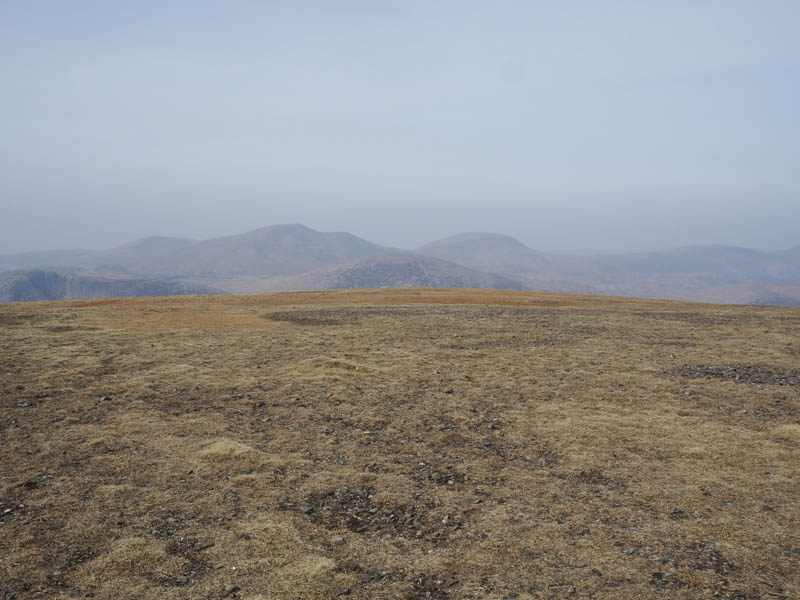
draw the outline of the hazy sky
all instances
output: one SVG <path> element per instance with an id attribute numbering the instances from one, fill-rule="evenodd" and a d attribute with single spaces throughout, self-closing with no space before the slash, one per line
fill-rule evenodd
<path id="1" fill-rule="evenodd" d="M 59 247 L 107 247 L 150 234 L 206 238 L 273 224 L 299 222 L 321 230 L 346 230 L 381 244 L 410 247 L 464 230 L 510 233 L 537 250 L 582 253 L 651 249 L 703 242 L 770 248 L 800 245 L 800 1 L 762 1 L 577 2 L 247 1 L 0 0 L 0 253 Z"/>

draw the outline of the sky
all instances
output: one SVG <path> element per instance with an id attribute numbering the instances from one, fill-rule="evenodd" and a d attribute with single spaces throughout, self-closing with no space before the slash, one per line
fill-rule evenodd
<path id="1" fill-rule="evenodd" d="M 776 250 L 800 244 L 800 3 L 794 0 L 629 2 L 313 1 L 94 0 L 0 0 L 0 253 L 57 248 L 107 248 L 151 234 L 205 239 L 279 223 L 301 223 L 322 231 L 348 231 L 377 243 L 408 248 L 463 231 L 504 232 L 541 251 L 575 254 L 644 251 L 707 242 Z"/>

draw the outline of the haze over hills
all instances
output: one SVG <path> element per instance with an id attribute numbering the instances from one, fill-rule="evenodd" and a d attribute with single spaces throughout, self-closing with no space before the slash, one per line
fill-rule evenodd
<path id="1" fill-rule="evenodd" d="M 277 225 L 260 228 L 246 233 L 198 241 L 168 237 L 147 237 L 106 251 L 74 250 L 32 252 L 15 255 L 0 256 L 0 271 L 18 269 L 66 266 L 106 269 L 150 276 L 171 277 L 231 277 L 247 275 L 272 276 L 296 274 L 332 264 L 383 252 L 387 249 L 347 233 L 327 233 L 319 232 L 302 225 Z"/>
<path id="2" fill-rule="evenodd" d="M 150 236 L 107 250 L 94 250 L 78 249 L 37 251 L 18 254 L 0 256 L 0 272 L 23 269 L 68 267 L 79 268 L 101 268 L 124 271 L 132 265 L 192 244 L 193 240 L 172 237 Z"/>
<path id="3" fill-rule="evenodd" d="M 435 257 L 480 270 L 514 274 L 547 271 L 554 265 L 557 257 L 533 250 L 511 236 L 502 234 L 469 232 L 452 236 L 426 244 L 416 250 L 422 254 Z"/>
<path id="4" fill-rule="evenodd" d="M 0 302 L 12 302 L 35 301 L 97 297 L 164 296 L 169 295 L 214 294 L 224 293 L 219 290 L 206 286 L 177 281 L 138 278 L 115 275 L 76 271 L 57 271 L 33 269 L 34 270 L 13 271 L 0 275 Z"/>
<path id="5" fill-rule="evenodd" d="M 264 227 L 242 234 L 199 241 L 166 237 L 149 237 L 104 251 L 76 250 L 36 252 L 0 257 L 0 270 L 71 268 L 73 273 L 59 277 L 81 278 L 81 283 L 53 284 L 43 296 L 34 284 L 22 284 L 26 276 L 16 273 L 4 278 L 6 289 L 13 280 L 15 300 L 57 299 L 60 289 L 66 294 L 109 295 L 111 289 L 123 290 L 119 295 L 133 295 L 136 289 L 163 290 L 165 294 L 207 289 L 240 292 L 331 289 L 358 287 L 476 287 L 608 294 L 673 299 L 739 303 L 800 304 L 800 246 L 772 252 L 717 245 L 691 246 L 659 252 L 594 256 L 566 256 L 539 252 L 504 234 L 465 232 L 427 244 L 412 252 L 385 247 L 344 232 L 328 233 L 295 224 Z M 105 279 L 106 283 L 88 284 L 91 278 Z M 38 282 L 44 277 L 38 272 L 29 277 Z M 164 282 L 164 287 L 152 286 L 154 281 Z"/>
<path id="6" fill-rule="evenodd" d="M 794 248 L 785 251 L 769 252 L 719 245 L 698 245 L 657 252 L 582 257 L 553 255 L 535 251 L 508 236 L 483 233 L 468 233 L 454 236 L 425 245 L 418 250 L 463 265 L 509 276 L 525 282 L 529 289 L 566 292 L 600 293 L 635 296 L 738 303 L 769 303 L 794 304 L 800 302 L 796 287 L 800 282 L 800 253 Z"/>

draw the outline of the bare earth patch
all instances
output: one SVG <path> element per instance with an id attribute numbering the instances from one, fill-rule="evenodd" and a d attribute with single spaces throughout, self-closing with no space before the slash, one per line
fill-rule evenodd
<path id="1" fill-rule="evenodd" d="M 800 367 L 800 309 L 744 307 L 525 292 L 405 289 L 198 297 L 105 299 L 0 306 L 0 594 L 5 598 L 356 598 L 403 599 L 657 598 L 800 599 Z"/>

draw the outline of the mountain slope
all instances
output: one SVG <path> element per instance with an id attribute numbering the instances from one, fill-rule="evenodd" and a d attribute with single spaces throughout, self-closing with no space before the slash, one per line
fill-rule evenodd
<path id="1" fill-rule="evenodd" d="M 783 281 L 794 278 L 798 266 L 777 254 L 744 248 L 716 245 L 696 245 L 658 252 L 600 256 L 590 258 L 588 262 L 594 272 L 598 272 L 611 276 L 621 275 L 627 278 L 638 277 L 702 276 L 719 282 L 734 283 L 757 280 L 768 281 Z"/>
<path id="2" fill-rule="evenodd" d="M 150 236 L 101 252 L 95 259 L 96 266 L 112 268 L 125 269 L 140 263 L 158 259 L 166 255 L 195 244 L 194 240 L 174 237 Z"/>
<path id="3" fill-rule="evenodd" d="M 417 250 L 419 253 L 448 261 L 477 270 L 499 273 L 519 274 L 545 271 L 549 272 L 555 267 L 554 258 L 544 253 L 533 250 L 512 237 L 500 234 L 470 232 L 456 235 L 424 245 Z"/>
<path id="4" fill-rule="evenodd" d="M 715 245 L 689 246 L 661 252 L 591 256 L 557 256 L 534 251 L 510 236 L 482 233 L 464 233 L 428 244 L 418 249 L 421 253 L 442 258 L 469 267 L 512 276 L 531 289 L 566 292 L 596 293 L 691 300 L 765 303 L 800 304 L 797 288 L 800 283 L 800 254 L 797 247 L 782 252 L 766 252 L 744 248 Z"/>
<path id="5" fill-rule="evenodd" d="M 247 276 L 263 277 L 298 274 L 333 264 L 386 252 L 388 248 L 374 244 L 348 233 L 331 233 L 319 232 L 302 225 L 275 225 L 240 234 L 199 241 L 166 237 L 148 237 L 105 251 L 77 250 L 49 251 L 0 256 L 0 272 L 21 269 L 64 267 L 99 268 L 149 277 L 221 278 Z"/>
<path id="6" fill-rule="evenodd" d="M 717 245 L 691 246 L 657 252 L 592 256 L 562 256 L 535 251 L 508 235 L 475 232 L 459 234 L 421 246 L 417 253 L 398 252 L 346 233 L 323 233 L 301 225 L 275 225 L 240 234 L 199 241 L 177 238 L 149 237 L 104 251 L 79 250 L 36 252 L 0 257 L 0 271 L 15 269 L 100 269 L 106 279 L 135 278 L 142 280 L 163 280 L 165 285 L 174 285 L 176 280 L 187 280 L 189 286 L 203 285 L 234 292 L 355 287 L 418 286 L 463 286 L 604 294 L 716 302 L 800 304 L 800 246 L 772 252 Z"/>
<path id="7" fill-rule="evenodd" d="M 222 292 L 213 288 L 179 282 L 126 277 L 112 274 L 100 274 L 76 272 L 62 272 L 42 270 L 29 270 L 25 271 L 13 271 L 0 276 L 0 302 L 19 302 L 98 297 L 153 296 L 197 294 L 217 294 Z"/>
<path id="8" fill-rule="evenodd" d="M 278 225 L 258 229 L 244 234 L 222 237 L 194 243 L 177 249 L 163 252 L 131 264 L 128 268 L 135 273 L 175 277 L 202 277 L 206 278 L 223 277 L 259 276 L 263 277 L 298 274 L 336 263 L 385 252 L 387 249 L 347 233 L 322 233 L 301 225 Z"/>
<path id="9" fill-rule="evenodd" d="M 438 259 L 410 252 L 393 252 L 335 265 L 296 276 L 270 279 L 250 282 L 235 291 L 270 291 L 400 287 L 464 287 L 521 290 L 526 288 L 522 283 L 507 277 L 481 272 Z"/>

